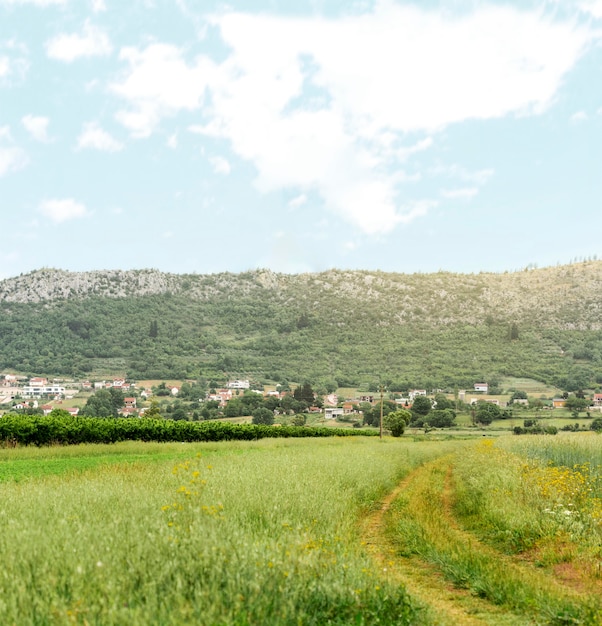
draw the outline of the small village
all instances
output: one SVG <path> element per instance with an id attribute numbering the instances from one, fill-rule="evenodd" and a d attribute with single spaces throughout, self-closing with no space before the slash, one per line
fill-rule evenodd
<path id="1" fill-rule="evenodd" d="M 195 381 L 186 381 L 177 383 L 150 381 L 135 382 L 120 376 L 99 381 L 63 379 L 50 379 L 38 376 L 27 377 L 9 373 L 0 374 L 0 415 L 9 412 L 27 412 L 48 416 L 54 409 L 60 409 L 74 416 L 79 415 L 87 399 L 100 390 L 114 390 L 122 394 L 123 402 L 117 412 L 120 417 L 143 417 L 154 399 L 178 401 L 184 384 L 192 385 Z M 404 393 L 390 393 L 383 389 L 382 393 L 345 389 L 345 396 L 338 393 L 312 394 L 313 402 L 307 402 L 303 408 L 306 413 L 320 416 L 325 420 L 360 419 L 367 406 L 376 407 L 383 398 L 401 408 L 411 410 L 417 397 L 429 397 L 436 407 L 435 396 L 443 394 L 454 403 L 454 407 L 467 409 L 483 402 L 503 408 L 535 408 L 539 411 L 558 409 L 573 408 L 569 394 L 544 400 L 528 398 L 525 394 L 490 395 L 489 385 L 485 382 L 475 382 L 471 391 L 458 390 L 454 393 L 446 393 L 442 390 L 411 389 Z M 254 384 L 248 379 L 232 379 L 222 387 L 217 386 L 206 391 L 203 397 L 194 398 L 193 405 L 197 407 L 204 405 L 217 409 L 220 416 L 228 416 L 227 407 L 232 400 L 247 394 L 254 394 L 264 399 L 279 401 L 294 396 L 294 389 L 282 390 L 279 385 L 263 386 Z M 581 410 L 602 412 L 602 393 L 593 393 L 588 399 L 583 393 L 578 406 Z M 282 409 L 274 403 L 274 414 L 294 413 L 292 407 Z"/>

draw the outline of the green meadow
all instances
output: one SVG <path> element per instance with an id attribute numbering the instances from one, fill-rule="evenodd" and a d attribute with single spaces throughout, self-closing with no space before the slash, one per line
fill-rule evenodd
<path id="1" fill-rule="evenodd" d="M 90 624 L 106 625 L 187 624 L 212 625 L 434 624 L 599 624 L 602 618 L 598 599 L 602 586 L 602 487 L 600 476 L 602 438 L 591 433 L 563 433 L 555 437 L 440 438 L 435 437 L 288 439 L 211 443 L 126 443 L 61 447 L 21 447 L 0 449 L 0 555 L 0 624 Z"/>

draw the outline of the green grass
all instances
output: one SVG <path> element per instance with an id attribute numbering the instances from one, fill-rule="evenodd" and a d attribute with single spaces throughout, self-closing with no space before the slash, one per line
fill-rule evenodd
<path id="1" fill-rule="evenodd" d="M 516 618 L 513 623 L 572 623 L 598 625 L 602 614 L 597 592 L 600 535 L 599 504 L 581 478 L 563 470 L 547 474 L 546 470 L 530 469 L 526 457 L 509 453 L 501 448 L 514 447 L 514 438 L 499 438 L 496 443 L 486 440 L 447 457 L 441 457 L 417 470 L 401 496 L 393 506 L 389 521 L 390 535 L 400 555 L 425 560 L 457 588 L 466 590 L 473 596 L 486 600 L 489 605 L 502 607 Z M 572 495 L 573 503 L 564 502 L 564 509 L 559 511 L 554 495 L 560 490 Z M 552 439 L 532 438 L 532 451 Z M 553 568 L 560 563 L 564 565 L 563 573 L 570 576 L 570 584 Z M 574 496 L 576 484 L 583 484 L 581 497 Z M 599 460 L 602 439 L 594 441 Z"/>
<path id="2" fill-rule="evenodd" d="M 561 394 L 561 390 L 552 386 L 546 384 L 539 381 L 527 378 L 509 377 L 503 377 L 500 382 L 500 386 L 505 390 L 512 389 L 524 391 L 531 397 L 539 398 L 541 396 L 550 397 L 557 397 Z"/>
<path id="3" fill-rule="evenodd" d="M 384 443 L 363 439 L 356 443 L 281 440 L 222 444 L 176 444 L 164 445 L 122 444 L 113 447 L 83 446 L 75 448 L 11 449 L 1 451 L 7 479 L 0 483 L 1 552 L 5 566 L 0 573 L 0 622 L 10 624 L 202 624 L 416 624 L 417 610 L 400 587 L 381 580 L 361 547 L 357 529 L 358 517 L 415 465 L 437 453 L 436 447 L 389 440 Z M 429 623 L 423 613 L 420 623 Z"/>
<path id="4" fill-rule="evenodd" d="M 0 481 L 16 481 L 88 470 L 101 466 L 113 465 L 119 463 L 155 463 L 172 459 L 183 458 L 189 454 L 188 449 L 182 449 L 182 444 L 164 444 L 133 442 L 122 442 L 111 446 L 103 445 L 88 445 L 65 447 L 61 446 L 51 447 L 31 447 L 15 449 L 0 448 Z"/>
<path id="5" fill-rule="evenodd" d="M 474 615 L 487 624 L 599 624 L 600 557 L 602 506 L 596 487 L 599 483 L 602 437 L 590 433 L 540 437 L 497 436 L 494 440 L 455 436 L 439 431 L 412 438 L 273 439 L 250 442 L 164 444 L 129 442 L 112 445 L 0 449 L 0 555 L 0 624 L 215 625 L 432 624 L 470 624 Z M 379 502 L 403 479 L 403 490 L 385 515 L 392 560 L 420 577 L 422 605 L 406 593 L 403 580 L 393 578 L 371 556 L 362 534 L 363 522 L 379 510 Z M 455 622 L 441 619 L 447 605 L 463 609 Z M 558 514 L 559 499 L 568 493 L 574 501 L 562 503 L 572 515 Z M 567 583 L 556 571 L 560 565 L 575 576 Z"/>

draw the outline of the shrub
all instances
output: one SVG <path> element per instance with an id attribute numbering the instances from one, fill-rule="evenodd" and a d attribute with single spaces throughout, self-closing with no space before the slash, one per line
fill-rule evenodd
<path id="1" fill-rule="evenodd" d="M 253 424 L 260 425 L 272 425 L 274 422 L 274 413 L 265 407 L 261 407 L 254 410 L 252 414 L 252 420 Z"/>
<path id="2" fill-rule="evenodd" d="M 602 417 L 597 417 L 599 418 L 596 418 L 591 422 L 590 429 L 594 431 L 598 432 L 602 431 Z"/>
<path id="3" fill-rule="evenodd" d="M 410 421 L 412 417 L 411 412 L 402 409 L 388 414 L 384 417 L 383 424 L 391 433 L 395 438 L 403 435 L 406 426 Z"/>
<path id="4" fill-rule="evenodd" d="M 446 409 L 442 410 L 435 409 L 428 414 L 426 420 L 430 426 L 438 428 L 448 428 L 455 425 L 455 421 L 456 415 L 454 411 L 450 409 Z"/>

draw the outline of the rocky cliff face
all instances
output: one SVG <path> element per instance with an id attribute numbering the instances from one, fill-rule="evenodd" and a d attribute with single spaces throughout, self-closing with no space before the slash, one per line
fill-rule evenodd
<path id="1" fill-rule="evenodd" d="M 596 330 L 602 328 L 602 261 L 591 261 L 586 263 L 500 274 L 457 274 L 442 272 L 430 274 L 406 274 L 371 271 L 352 271 L 330 270 L 322 273 L 293 275 L 277 274 L 268 270 L 258 270 L 237 274 L 226 273 L 206 275 L 191 274 L 179 275 L 152 270 L 71 272 L 52 269 L 44 269 L 0 281 L 0 303 L 45 303 L 69 299 L 81 300 L 92 297 L 123 298 L 163 294 L 182 295 L 192 300 L 225 299 L 254 296 L 280 302 L 286 306 L 303 306 L 304 310 L 340 310 L 341 319 L 363 310 L 372 309 L 381 325 L 412 322 L 440 325 L 461 322 L 469 324 L 482 323 L 486 319 L 509 321 L 520 320 L 555 327 Z"/>

